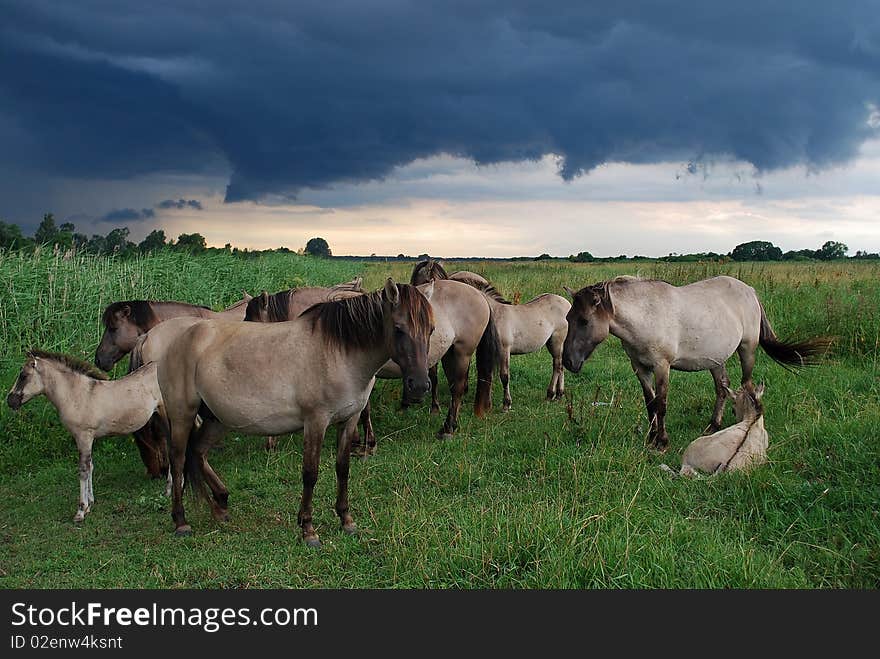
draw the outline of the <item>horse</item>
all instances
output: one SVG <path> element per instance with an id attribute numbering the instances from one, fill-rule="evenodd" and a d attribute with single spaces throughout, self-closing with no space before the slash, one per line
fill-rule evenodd
<path id="1" fill-rule="evenodd" d="M 115 302 L 107 306 L 102 315 L 102 323 L 105 328 L 94 358 L 95 365 L 107 372 L 133 348 L 138 338 L 167 319 L 182 316 L 201 318 L 223 318 L 242 319 L 246 304 L 252 298 L 247 292 L 243 292 L 243 298 L 221 312 L 216 312 L 207 307 L 178 302 L 134 300 Z M 166 476 L 168 469 L 166 444 L 155 436 L 155 424 L 134 433 L 135 442 L 149 477 L 156 478 Z"/>
<path id="2" fill-rule="evenodd" d="M 191 534 L 182 502 L 183 475 L 186 470 L 186 482 L 204 493 L 203 481 L 211 489 L 213 516 L 220 521 L 228 519 L 228 490 L 208 463 L 207 451 L 229 428 L 245 434 L 282 434 L 304 429 L 303 460 L 303 489 L 298 521 L 305 544 L 317 548 L 321 544 L 312 522 L 312 496 L 318 473 L 320 450 L 328 426 L 338 427 L 336 467 L 337 481 L 336 510 L 345 533 L 356 533 L 356 525 L 349 511 L 348 485 L 351 439 L 375 381 L 375 372 L 390 358 L 404 373 L 404 395 L 413 402 L 423 398 L 429 387 L 427 368 L 428 342 L 434 326 L 431 305 L 416 288 L 388 279 L 381 290 L 356 297 L 320 303 L 294 320 L 281 323 L 239 323 L 203 319 L 181 333 L 157 363 L 159 384 L 171 430 L 172 516 L 177 536 Z M 197 414 L 204 419 L 198 431 L 190 434 Z"/>
<path id="3" fill-rule="evenodd" d="M 169 318 L 184 316 L 203 318 L 225 318 L 239 320 L 244 318 L 245 306 L 251 299 L 250 295 L 243 291 L 243 298 L 219 313 L 207 307 L 180 302 L 134 300 L 115 302 L 107 306 L 102 315 L 102 323 L 105 329 L 95 354 L 94 362 L 97 367 L 108 372 L 115 364 L 131 351 L 138 337 Z"/>
<path id="4" fill-rule="evenodd" d="M 351 281 L 329 287 L 300 287 L 277 292 L 271 295 L 265 290 L 259 295 L 250 300 L 247 305 L 244 320 L 251 322 L 281 322 L 295 319 L 304 311 L 312 306 L 323 302 L 357 296 L 366 293 L 362 288 L 362 277 L 357 277 Z M 275 450 L 277 443 L 277 438 L 269 435 L 266 439 L 265 449 L 269 451 Z"/>
<path id="5" fill-rule="evenodd" d="M 440 413 L 437 385 L 437 363 L 442 361 L 449 384 L 452 400 L 446 419 L 438 434 L 442 438 L 450 438 L 457 428 L 462 398 L 466 391 L 471 356 L 476 352 L 478 378 L 483 382 L 489 382 L 496 367 L 497 335 L 488 302 L 472 288 L 461 283 L 445 281 L 419 285 L 419 290 L 429 299 L 434 315 L 436 329 L 431 338 L 428 358 L 432 394 L 431 413 Z M 335 298 L 358 295 L 354 290 L 337 290 L 313 288 L 300 288 L 265 297 L 257 296 L 248 305 L 246 320 L 273 322 L 293 320 L 312 304 Z M 354 441 L 353 453 L 364 457 L 375 453 L 377 444 L 371 418 L 369 401 L 362 414 L 363 438 L 357 437 Z M 491 406 L 491 388 L 479 383 L 474 412 L 481 417 Z M 389 361 L 375 375 L 382 379 L 399 379 L 402 375 L 393 362 Z"/>
<path id="6" fill-rule="evenodd" d="M 75 439 L 79 453 L 80 496 L 74 522 L 81 522 L 94 504 L 92 446 L 95 439 L 106 436 L 128 434 L 141 427 L 156 413 L 161 411 L 161 396 L 158 385 L 156 365 L 150 364 L 118 380 L 108 380 L 107 375 L 89 364 L 74 357 L 35 349 L 27 353 L 26 360 L 6 400 L 11 409 L 17 410 L 37 395 L 45 395 L 57 410 L 62 424 Z"/>
<path id="7" fill-rule="evenodd" d="M 683 454 L 680 472 L 676 472 L 666 465 L 661 465 L 661 469 L 675 476 L 694 476 L 701 472 L 714 475 L 725 471 L 746 470 L 758 465 L 766 463 L 766 456 L 769 440 L 764 424 L 764 411 L 761 399 L 764 393 L 764 384 L 756 386 L 754 393 L 743 387 L 737 393 L 727 388 L 727 395 L 734 400 L 734 409 L 737 423 L 712 434 L 699 437 L 690 444 Z"/>
<path id="8" fill-rule="evenodd" d="M 418 262 L 415 266 L 411 277 L 411 281 L 416 281 L 417 284 L 422 284 L 435 279 L 449 279 L 462 282 L 478 288 L 490 286 L 490 282 L 485 278 L 479 274 L 468 271 L 456 271 L 451 274 L 447 274 L 441 261 L 429 258 Z"/>
<path id="9" fill-rule="evenodd" d="M 552 356 L 552 372 L 546 395 L 548 400 L 555 400 L 564 398 L 564 370 L 562 364 L 562 351 L 567 329 L 566 316 L 572 305 L 563 297 L 549 293 L 542 294 L 522 305 L 514 305 L 482 277 L 478 280 L 470 277 L 473 273 L 459 279 L 479 290 L 486 296 L 492 310 L 499 337 L 499 375 L 503 388 L 503 411 L 509 411 L 512 405 L 509 383 L 510 375 L 510 355 L 531 354 L 545 345 Z M 445 271 L 440 263 L 430 261 L 418 263 L 410 280 L 421 283 L 427 276 L 433 279 L 445 279 Z"/>
<path id="10" fill-rule="evenodd" d="M 587 286 L 575 292 L 565 286 L 574 303 L 567 316 L 568 330 L 563 349 L 563 364 L 570 372 L 579 373 L 584 362 L 609 333 L 619 338 L 642 387 L 650 427 L 648 440 L 652 447 L 662 452 L 669 446 L 665 420 L 670 369 L 685 371 L 709 370 L 714 379 L 716 394 L 715 406 L 707 431 L 720 430 L 729 381 L 724 363 L 736 350 L 742 367 L 742 386 L 754 393 L 752 375 L 758 344 L 776 362 L 788 368 L 814 365 L 830 346 L 831 338 L 815 337 L 799 341 L 783 341 L 777 338 L 754 289 L 738 279 L 720 276 L 677 287 L 663 281 L 621 276 L 614 279 Z"/>

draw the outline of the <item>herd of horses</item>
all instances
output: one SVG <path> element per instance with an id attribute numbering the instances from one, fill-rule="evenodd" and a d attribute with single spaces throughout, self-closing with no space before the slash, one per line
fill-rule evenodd
<path id="1" fill-rule="evenodd" d="M 495 374 L 503 387 L 503 411 L 511 410 L 509 356 L 534 352 L 546 345 L 553 363 L 546 394 L 549 401 L 565 397 L 564 368 L 574 373 L 609 334 L 619 338 L 643 389 L 649 425 L 648 442 L 661 453 L 669 446 L 665 420 L 670 370 L 711 371 L 717 398 L 707 430 L 686 452 L 681 473 L 716 472 L 745 466 L 767 446 L 760 400 L 763 389 L 751 381 L 757 346 L 787 368 L 814 364 L 831 343 L 826 336 L 787 342 L 776 337 L 754 289 L 737 279 L 721 276 L 678 287 L 659 281 L 623 276 L 567 292 L 572 301 L 548 292 L 524 304 L 510 304 L 484 276 L 462 270 L 448 275 L 440 262 L 430 258 L 416 263 L 408 285 L 388 279 L 377 292 L 363 291 L 361 278 L 330 287 L 305 287 L 244 298 L 222 312 L 178 302 L 124 301 L 109 304 L 102 316 L 104 331 L 92 365 L 71 356 L 31 349 L 6 401 L 13 410 L 42 393 L 57 407 L 62 422 L 75 438 L 79 451 L 80 496 L 75 521 L 82 521 L 93 503 L 91 446 L 96 437 L 132 433 L 149 475 L 168 478 L 176 534 L 190 534 L 183 504 L 184 482 L 207 497 L 216 520 L 228 519 L 228 490 L 208 461 L 210 449 L 229 431 L 266 436 L 269 449 L 277 435 L 303 430 L 302 497 L 297 520 L 306 544 L 321 546 L 312 521 L 312 498 L 324 436 L 329 426 L 337 426 L 337 514 L 346 533 L 357 532 L 347 501 L 350 455 L 369 455 L 377 449 L 368 400 L 377 377 L 402 380 L 402 406 L 417 404 L 431 392 L 431 412 L 439 412 L 437 365 L 442 365 L 452 399 L 438 436 L 449 439 L 456 431 L 473 358 L 478 373 L 473 412 L 480 418 L 491 409 Z M 731 392 L 725 362 L 736 351 L 742 367 L 742 389 Z M 738 426 L 720 430 L 726 399 L 735 398 Z M 105 373 L 126 355 L 130 355 L 128 376 L 109 381 Z"/>

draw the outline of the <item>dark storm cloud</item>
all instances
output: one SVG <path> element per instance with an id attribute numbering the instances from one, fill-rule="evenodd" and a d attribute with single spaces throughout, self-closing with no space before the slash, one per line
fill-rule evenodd
<path id="1" fill-rule="evenodd" d="M 122 222 L 147 220 L 155 218 L 155 210 L 148 208 L 144 208 L 140 210 L 129 208 L 112 210 L 98 219 L 99 222 Z"/>
<path id="2" fill-rule="evenodd" d="M 171 209 L 179 209 L 191 208 L 197 210 L 203 210 L 203 206 L 200 201 L 194 199 L 188 200 L 180 199 L 176 200 L 168 199 L 160 202 L 156 205 L 156 208 L 164 210 Z"/>
<path id="3" fill-rule="evenodd" d="M 201 3 L 84 2 L 66 3 L 3 1 L 4 26 L 0 28 L 0 133 L 12 147 L 0 154 L 0 164 L 74 177 L 122 177 L 155 172 L 199 173 L 223 163 L 231 172 L 226 198 L 231 201 L 294 196 L 301 188 L 380 178 L 416 158 L 447 153 L 486 163 L 535 159 L 547 153 L 560 154 L 560 175 L 569 180 L 609 160 L 640 163 L 672 160 L 697 163 L 717 157 L 742 159 L 763 171 L 801 163 L 816 168 L 852 159 L 861 143 L 875 132 L 867 118 L 880 99 L 880 17 L 875 0 L 844 2 L 637 2 L 589 3 L 578 0 L 545 3 L 466 1 L 275 2 L 211 3 L 209 16 Z"/>

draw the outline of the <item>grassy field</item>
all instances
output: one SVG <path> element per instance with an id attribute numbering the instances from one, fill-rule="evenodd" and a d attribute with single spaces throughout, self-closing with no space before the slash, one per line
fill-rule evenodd
<path id="1" fill-rule="evenodd" d="M 770 464 L 751 472 L 698 481 L 671 480 L 657 468 L 661 461 L 677 467 L 682 450 L 707 424 L 714 396 L 709 373 L 672 373 L 668 418 L 671 450 L 660 458 L 644 449 L 646 424 L 640 388 L 616 338 L 603 343 L 578 376 L 567 374 L 568 401 L 549 404 L 542 399 L 551 371 L 547 352 L 512 358 L 513 411 L 500 413 L 500 387 L 495 388 L 496 409 L 484 421 L 473 418 L 468 399 L 457 438 L 443 442 L 434 438 L 442 420 L 422 406 L 404 413 L 398 410 L 399 383 L 380 381 L 373 395 L 379 454 L 352 464 L 351 510 L 362 531 L 357 537 L 343 536 L 332 508 L 335 492 L 332 440 L 325 447 L 315 499 L 315 524 L 325 546 L 317 552 L 302 545 L 295 518 L 300 495 L 301 437 L 282 438 L 278 452 L 267 455 L 259 438 L 229 435 L 211 461 L 230 489 L 231 521 L 222 527 L 212 520 L 207 504 L 187 502 L 193 537 L 175 539 L 161 484 L 146 478 L 131 438 L 99 439 L 94 452 L 96 507 L 81 526 L 72 524 L 78 490 L 75 448 L 48 402 L 36 399 L 17 413 L 0 409 L 0 585 L 4 587 L 291 587 L 628 588 L 632 587 L 875 588 L 880 584 L 880 388 L 877 377 L 880 334 L 880 266 L 869 264 L 593 264 L 488 262 L 446 265 L 485 273 L 509 298 L 574 288 L 618 274 L 637 274 L 682 283 L 725 272 L 756 287 L 779 336 L 831 333 L 839 337 L 834 354 L 823 366 L 793 376 L 759 352 L 755 378 L 766 383 L 766 425 L 770 435 Z M 7 289 L 0 303 L 0 386 L 10 388 L 27 347 L 35 346 L 91 358 L 100 335 L 99 316 L 107 302 L 129 298 L 177 299 L 222 307 L 240 298 L 240 290 L 276 290 L 299 284 L 330 284 L 363 273 L 368 287 L 377 288 L 388 274 L 406 281 L 411 265 L 324 261 L 280 254 L 245 260 L 226 255 L 191 257 L 167 253 L 134 261 L 44 256 L 0 256 L 0 279 Z M 738 365 L 730 360 L 731 378 L 738 382 Z M 441 401 L 449 401 L 441 375 Z"/>

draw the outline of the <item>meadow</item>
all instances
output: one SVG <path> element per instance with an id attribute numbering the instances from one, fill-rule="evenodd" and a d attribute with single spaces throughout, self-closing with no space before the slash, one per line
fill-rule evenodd
<path id="1" fill-rule="evenodd" d="M 335 515 L 334 433 L 328 433 L 315 495 L 315 526 L 325 546 L 316 551 L 303 545 L 295 519 L 301 488 L 301 436 L 282 438 L 277 452 L 267 453 L 260 438 L 228 435 L 211 460 L 230 490 L 230 523 L 216 524 L 206 504 L 189 501 L 187 511 L 195 535 L 176 539 L 161 482 L 147 479 L 131 437 L 105 438 L 95 444 L 95 508 L 80 526 L 72 522 L 78 490 L 75 447 L 48 401 L 36 399 L 17 412 L 0 405 L 0 587 L 71 588 L 269 588 L 876 588 L 880 583 L 880 389 L 880 265 L 873 263 L 659 263 L 581 264 L 553 262 L 447 262 L 447 270 L 466 269 L 483 273 L 508 297 L 525 301 L 540 293 L 575 288 L 619 274 L 636 274 L 680 284 L 724 273 L 755 286 L 779 337 L 834 334 L 834 351 L 822 365 L 793 376 L 759 350 L 755 378 L 766 385 L 766 426 L 770 435 L 769 464 L 747 474 L 733 473 L 706 480 L 671 479 L 657 467 L 663 461 L 677 468 L 682 450 L 706 426 L 715 397 L 709 373 L 672 373 L 668 415 L 670 450 L 661 457 L 645 450 L 647 427 L 641 391 L 617 339 L 606 340 L 577 376 L 566 372 L 567 400 L 550 404 L 543 399 L 551 368 L 547 351 L 511 359 L 512 411 L 500 412 L 500 386 L 495 384 L 493 411 L 483 420 L 472 416 L 473 377 L 456 438 L 444 442 L 434 437 L 443 419 L 429 414 L 427 404 L 399 411 L 400 383 L 380 380 L 371 397 L 379 447 L 375 457 L 353 461 L 350 485 L 352 512 L 362 532 L 352 538 L 342 533 Z M 326 285 L 364 275 L 366 288 L 377 289 L 388 275 L 407 281 L 412 263 L 369 263 L 273 254 L 248 259 L 225 254 L 190 255 L 166 252 L 129 260 L 82 256 L 68 258 L 45 251 L 34 256 L 0 253 L 0 387 L 10 389 L 29 346 L 66 352 L 91 360 L 101 332 L 100 313 L 108 303 L 126 298 L 175 299 L 222 308 L 249 293 L 307 284 Z M 738 363 L 729 361 L 732 382 L 739 382 Z M 441 404 L 450 397 L 441 370 Z"/>

